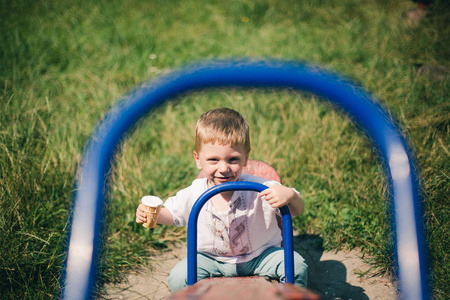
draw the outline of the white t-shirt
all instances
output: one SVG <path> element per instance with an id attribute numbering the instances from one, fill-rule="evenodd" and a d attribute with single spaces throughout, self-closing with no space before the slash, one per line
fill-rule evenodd
<path id="1" fill-rule="evenodd" d="M 258 256 L 269 247 L 280 245 L 282 239 L 280 230 L 277 223 L 277 215 L 279 210 L 271 207 L 266 201 L 258 197 L 258 192 L 250 191 L 235 191 L 229 203 L 231 209 L 226 212 L 218 212 L 208 200 L 201 210 L 198 220 L 198 233 L 197 250 L 202 253 L 222 262 L 231 263 L 241 263 L 249 261 Z M 167 199 L 164 205 L 172 214 L 175 225 L 179 227 L 187 225 L 192 206 L 196 201 L 207 189 L 207 178 L 195 179 L 191 186 L 179 191 L 176 195 Z M 268 186 L 272 184 L 280 184 L 275 181 L 268 181 L 262 178 L 246 174 L 242 174 L 238 181 L 250 181 L 260 183 Z"/>

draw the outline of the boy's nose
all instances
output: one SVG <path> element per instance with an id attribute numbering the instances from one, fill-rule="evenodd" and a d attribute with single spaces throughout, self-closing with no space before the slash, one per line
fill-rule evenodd
<path id="1" fill-rule="evenodd" d="M 229 169 L 228 164 L 225 162 L 221 162 L 219 165 L 219 166 L 218 170 L 223 173 L 228 171 Z"/>

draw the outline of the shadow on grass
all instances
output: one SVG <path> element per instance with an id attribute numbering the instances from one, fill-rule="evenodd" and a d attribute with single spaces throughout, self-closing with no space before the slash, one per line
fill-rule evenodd
<path id="1" fill-rule="evenodd" d="M 298 236 L 294 236 L 294 250 L 303 256 L 308 266 L 308 289 L 309 289 L 322 295 L 323 299 L 370 299 L 365 293 L 365 291 L 362 287 L 353 286 L 347 282 L 347 270 L 345 266 L 342 262 L 335 260 L 320 261 L 324 251 L 323 248 L 323 239 L 317 235 L 302 235 Z"/>

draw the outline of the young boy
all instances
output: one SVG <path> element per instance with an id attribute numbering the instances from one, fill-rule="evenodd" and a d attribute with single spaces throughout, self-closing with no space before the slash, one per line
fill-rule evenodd
<path id="1" fill-rule="evenodd" d="M 202 114 L 197 123 L 195 135 L 195 149 L 193 153 L 197 167 L 207 177 L 194 180 L 192 185 L 180 191 L 174 196 L 167 199 L 159 215 L 158 223 L 166 225 L 186 226 L 192 206 L 201 194 L 213 186 L 227 182 L 238 181 L 252 181 L 267 185 L 269 188 L 260 193 L 252 191 L 234 191 L 221 193 L 213 197 L 203 206 L 198 218 L 198 266 L 198 280 L 208 277 L 231 276 L 266 276 L 284 282 L 284 248 L 280 248 L 281 236 L 276 217 L 281 206 L 288 205 L 293 217 L 303 212 L 303 202 L 299 193 L 294 189 L 286 187 L 275 181 L 270 181 L 254 176 L 242 174 L 242 170 L 247 163 L 250 151 L 249 127 L 244 118 L 236 111 L 225 108 L 218 108 Z M 168 279 L 171 291 L 175 292 L 187 285 L 187 260 L 183 259 L 175 266 Z M 300 255 L 294 251 L 295 284 L 305 287 L 307 282 L 307 266 Z M 141 204 L 136 211 L 136 223 L 142 223 L 147 220 Z"/>

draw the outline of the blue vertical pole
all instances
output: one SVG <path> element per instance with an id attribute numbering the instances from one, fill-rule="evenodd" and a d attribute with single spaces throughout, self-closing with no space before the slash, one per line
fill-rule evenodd
<path id="1" fill-rule="evenodd" d="M 282 215 L 283 235 L 284 258 L 285 262 L 285 279 L 287 283 L 294 284 L 294 260 L 293 237 L 293 233 L 292 220 L 290 212 L 288 206 L 280 207 L 280 211 Z"/>

